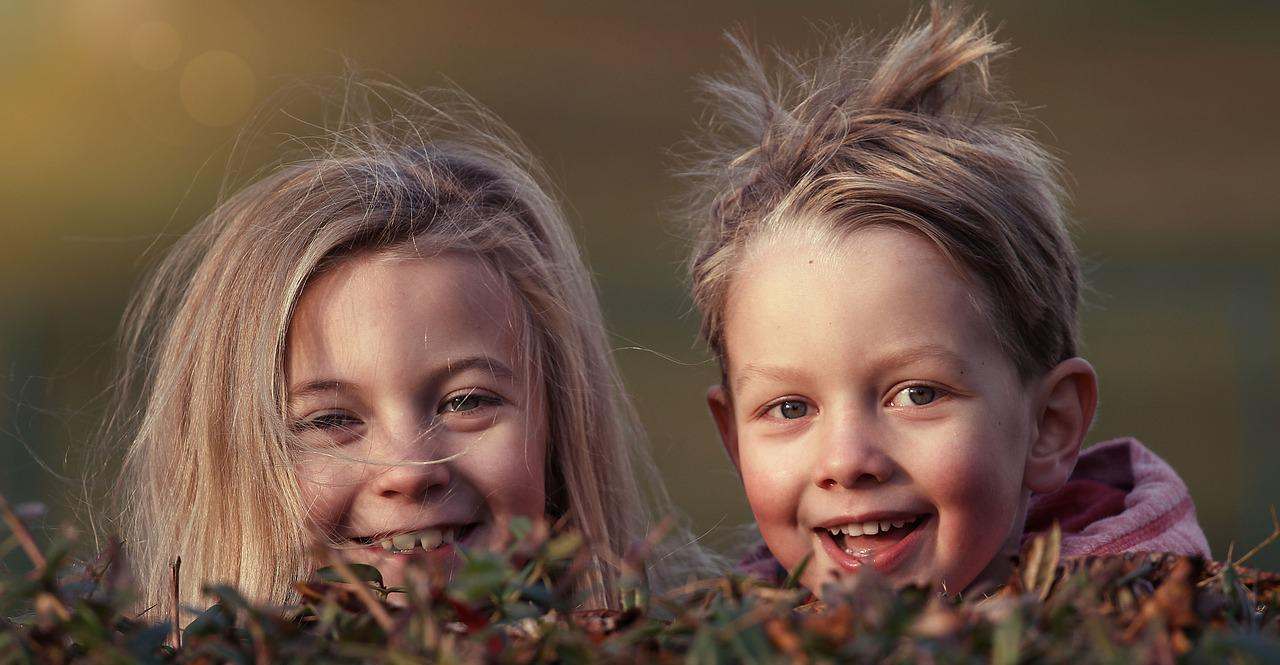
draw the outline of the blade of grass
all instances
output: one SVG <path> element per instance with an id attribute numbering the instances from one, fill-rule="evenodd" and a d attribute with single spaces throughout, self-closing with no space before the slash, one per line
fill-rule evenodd
<path id="1" fill-rule="evenodd" d="M 1232 555 L 1234 547 L 1234 542 L 1230 545 L 1222 571 L 1215 575 L 1198 583 L 1197 588 L 1203 588 L 1220 579 L 1228 569 L 1232 569 L 1242 564 L 1258 554 L 1273 543 L 1280 539 L 1280 519 L 1277 515 L 1276 507 L 1272 505 L 1270 510 L 1273 526 L 1273 532 L 1239 558 L 1233 560 Z"/>
<path id="2" fill-rule="evenodd" d="M 1259 553 L 1278 539 L 1280 539 L 1280 518 L 1277 517 L 1276 507 L 1273 504 L 1270 509 L 1273 526 L 1273 532 L 1257 545 L 1251 549 L 1234 562 L 1235 565 L 1241 565 Z"/>
<path id="3" fill-rule="evenodd" d="M 9 504 L 2 494 L 0 494 L 0 516 L 12 532 L 22 548 L 35 567 L 37 571 L 43 571 L 46 565 L 46 560 L 36 544 L 34 539 L 19 518 L 11 509 Z"/>
<path id="4" fill-rule="evenodd" d="M 812 557 L 812 552 L 806 554 L 796 567 L 790 572 L 783 583 L 782 588 L 787 589 L 793 589 L 798 587 L 800 579 L 809 564 Z"/>
<path id="5" fill-rule="evenodd" d="M 181 559 L 178 555 L 170 566 L 171 570 L 170 584 L 171 600 L 171 633 L 170 640 L 175 650 L 181 649 L 182 643 L 182 632 L 179 601 L 180 595 L 179 591 Z"/>

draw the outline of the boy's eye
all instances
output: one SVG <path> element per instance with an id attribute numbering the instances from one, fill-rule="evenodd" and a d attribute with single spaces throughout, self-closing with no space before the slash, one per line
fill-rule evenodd
<path id="1" fill-rule="evenodd" d="M 932 403 L 944 394 L 942 390 L 926 385 L 913 385 L 905 388 L 896 393 L 890 401 L 888 405 L 898 407 L 925 406 Z"/>
<path id="2" fill-rule="evenodd" d="M 769 413 L 774 414 L 778 417 L 789 420 L 802 418 L 808 414 L 809 407 L 806 402 L 798 400 L 786 400 L 777 403 L 769 409 Z"/>
<path id="3" fill-rule="evenodd" d="M 439 409 L 440 413 L 473 411 L 488 406 L 496 406 L 502 403 L 501 399 L 492 395 L 472 391 L 468 391 L 446 399 Z"/>

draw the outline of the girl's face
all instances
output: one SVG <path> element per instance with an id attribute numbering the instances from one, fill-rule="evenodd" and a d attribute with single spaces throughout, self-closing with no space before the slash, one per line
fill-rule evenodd
<path id="1" fill-rule="evenodd" d="M 811 557 L 801 581 L 815 592 L 832 579 L 870 565 L 896 582 L 942 583 L 954 592 L 966 588 L 1003 551 L 1017 546 L 1021 529 L 1025 464 L 1033 434 L 1032 397 L 972 301 L 965 281 L 928 240 L 910 232 L 869 227 L 832 246 L 804 240 L 763 241 L 737 274 L 727 311 L 725 337 L 729 386 L 713 388 L 708 399 L 726 444 L 739 469 L 750 505 L 768 547 L 788 570 Z"/>
<path id="2" fill-rule="evenodd" d="M 375 565 L 389 585 L 403 585 L 405 565 L 412 559 L 425 560 L 447 567 L 453 560 L 455 542 L 474 548 L 497 545 L 511 516 L 541 517 L 545 502 L 546 404 L 517 345 L 525 324 L 521 308 L 510 288 L 478 259 L 444 254 L 424 259 L 368 255 L 356 256 L 313 280 L 301 296 L 288 332 L 286 368 L 288 418 L 301 443 L 295 467 L 306 509 L 323 536 L 341 547 L 349 561 Z"/>

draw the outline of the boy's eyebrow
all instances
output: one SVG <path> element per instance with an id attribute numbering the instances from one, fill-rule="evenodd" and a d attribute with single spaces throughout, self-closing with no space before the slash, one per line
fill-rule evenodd
<path id="1" fill-rule="evenodd" d="M 872 366 L 877 369 L 905 366 L 924 360 L 937 360 L 956 368 L 963 373 L 969 366 L 964 358 L 947 347 L 934 344 L 925 344 L 892 351 L 875 359 Z M 781 382 L 799 382 L 804 376 L 804 372 L 784 366 L 764 365 L 746 363 L 733 375 L 733 384 L 739 389 L 756 379 L 769 379 Z"/>
<path id="2" fill-rule="evenodd" d="M 514 372 L 505 364 L 492 356 L 478 355 L 448 360 L 443 366 L 435 370 L 429 378 L 429 382 L 437 382 L 448 376 L 474 369 L 479 369 L 489 372 L 495 379 L 514 379 Z M 356 384 L 328 378 L 323 378 L 304 382 L 290 388 L 289 395 L 290 401 L 330 392 L 340 392 L 356 386 Z"/>
<path id="3" fill-rule="evenodd" d="M 751 363 L 745 363 L 735 374 L 732 382 L 735 387 L 740 390 L 754 379 L 769 379 L 780 382 L 798 382 L 805 373 L 786 366 L 762 365 Z"/>
<path id="4" fill-rule="evenodd" d="M 937 360 L 957 368 L 962 371 L 968 368 L 968 363 L 962 356 L 945 346 L 934 344 L 924 344 L 916 346 L 909 346 L 883 355 L 875 361 L 875 366 L 880 368 L 902 366 L 909 365 L 924 360 Z"/>

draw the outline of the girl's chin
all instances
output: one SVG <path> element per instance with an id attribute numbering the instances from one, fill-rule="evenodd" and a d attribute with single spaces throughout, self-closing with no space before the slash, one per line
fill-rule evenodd
<path id="1" fill-rule="evenodd" d="M 443 545 L 431 551 L 416 550 L 410 553 L 390 553 L 378 548 L 365 548 L 344 552 L 344 559 L 350 563 L 369 565 L 379 570 L 384 587 L 407 587 L 411 581 L 417 580 L 423 582 L 442 575 L 444 579 L 450 579 L 461 563 L 460 552 L 452 545 Z"/>
<path id="2" fill-rule="evenodd" d="M 376 545 L 345 550 L 342 557 L 348 562 L 369 565 L 379 569 L 385 587 L 406 587 L 412 575 L 416 574 L 416 578 L 423 580 L 439 576 L 449 579 L 461 564 L 461 553 L 459 546 L 468 549 L 489 547 L 489 529 L 482 525 L 477 527 L 460 543 L 444 543 L 431 549 L 424 549 L 419 545 L 406 552 L 393 552 Z"/>

